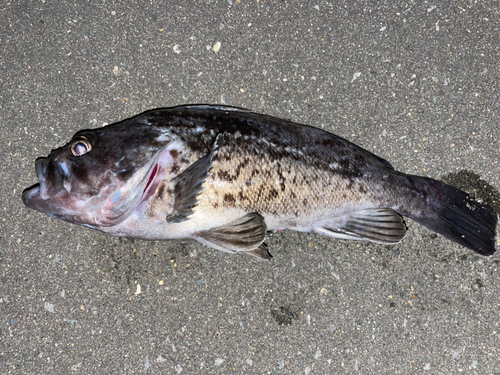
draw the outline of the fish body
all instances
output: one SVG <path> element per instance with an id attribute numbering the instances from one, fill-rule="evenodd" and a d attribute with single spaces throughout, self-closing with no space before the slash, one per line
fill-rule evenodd
<path id="1" fill-rule="evenodd" d="M 469 197 L 466 193 L 432 179 L 397 172 L 388 162 L 342 138 L 320 129 L 232 107 L 201 105 L 190 105 L 148 111 L 127 120 L 101 128 L 78 132 L 68 144 L 51 152 L 48 157 L 36 159 L 36 167 L 39 183 L 22 192 L 25 205 L 57 218 L 103 231 L 113 235 L 153 240 L 174 240 L 191 239 L 220 250 L 232 253 L 243 252 L 265 259 L 270 257 L 265 240 L 270 231 L 288 229 L 305 232 L 313 232 L 333 237 L 389 244 L 399 243 L 404 236 L 406 228 L 401 216 L 406 216 L 454 241 L 483 255 L 493 255 L 497 217 L 492 208 Z"/>

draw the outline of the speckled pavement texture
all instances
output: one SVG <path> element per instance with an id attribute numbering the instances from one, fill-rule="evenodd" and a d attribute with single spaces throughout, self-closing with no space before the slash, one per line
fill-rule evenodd
<path id="1" fill-rule="evenodd" d="M 229 256 L 195 243 L 148 242 L 119 239 L 53 219 L 22 206 L 21 191 L 36 182 L 34 160 L 67 142 L 76 131 L 118 121 L 151 108 L 191 103 L 224 103 L 324 128 L 380 155 L 404 172 L 445 179 L 499 208 L 500 168 L 500 18 L 498 1 L 226 1 L 95 1 L 41 0 L 0 3 L 0 374 L 500 374 L 500 294 L 499 255 L 484 259 L 410 221 L 406 239 L 395 247 L 331 239 L 315 235 L 281 232 L 268 241 L 274 259 L 266 264 L 248 256 Z"/>

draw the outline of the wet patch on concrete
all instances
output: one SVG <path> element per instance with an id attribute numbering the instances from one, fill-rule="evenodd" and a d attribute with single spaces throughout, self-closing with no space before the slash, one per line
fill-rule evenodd
<path id="1" fill-rule="evenodd" d="M 192 271 L 190 259 L 196 255 L 189 243 L 184 243 L 161 241 L 154 243 L 126 238 L 119 237 L 110 240 L 97 248 L 95 259 L 101 272 L 119 283 L 125 283 L 130 286 L 138 282 L 145 282 L 149 280 L 163 279 L 169 275 L 177 276 L 177 274 Z"/>
<path id="2" fill-rule="evenodd" d="M 283 325 L 288 326 L 292 325 L 294 321 L 300 320 L 305 306 L 307 297 L 304 289 L 302 289 L 303 286 L 292 283 L 295 285 L 276 285 L 276 289 L 266 295 L 265 299 L 271 301 L 270 312 L 272 316 L 278 325 Z"/>
<path id="3" fill-rule="evenodd" d="M 99 254 L 99 265 L 102 272 L 114 278 L 119 283 L 124 282 L 130 285 L 139 280 L 147 274 L 148 269 L 147 265 L 143 263 L 143 258 L 142 253 L 138 253 L 136 249 L 130 249 L 126 247 L 105 247 Z"/>
<path id="4" fill-rule="evenodd" d="M 492 207 L 498 215 L 500 212 L 500 194 L 498 190 L 490 184 L 484 180 L 477 174 L 471 171 L 466 170 L 462 170 L 456 173 L 451 173 L 442 177 L 442 181 L 450 185 L 468 193 L 476 199 L 484 202 Z"/>
<path id="5" fill-rule="evenodd" d="M 298 319 L 300 314 L 300 309 L 293 305 L 284 305 L 280 306 L 273 306 L 271 309 L 271 314 L 275 320 L 279 325 L 291 325 L 294 321 Z"/>

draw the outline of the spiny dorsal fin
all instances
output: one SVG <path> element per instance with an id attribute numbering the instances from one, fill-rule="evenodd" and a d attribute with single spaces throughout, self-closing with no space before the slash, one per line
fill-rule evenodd
<path id="1" fill-rule="evenodd" d="M 231 253 L 240 252 L 249 252 L 256 249 L 263 244 L 266 236 L 266 225 L 262 216 L 257 213 L 250 213 L 223 226 L 204 231 L 198 232 L 193 237 L 200 242 L 216 249 Z"/>
<path id="2" fill-rule="evenodd" d="M 219 134 L 212 146 L 209 154 L 195 162 L 179 175 L 175 179 L 174 195 L 175 199 L 173 212 L 167 216 L 166 220 L 170 223 L 178 223 L 189 219 L 189 217 L 194 211 L 193 209 L 198 202 L 198 195 L 201 193 L 203 184 L 208 177 L 210 169 L 213 167 L 217 153 L 223 142 L 223 134 Z"/>

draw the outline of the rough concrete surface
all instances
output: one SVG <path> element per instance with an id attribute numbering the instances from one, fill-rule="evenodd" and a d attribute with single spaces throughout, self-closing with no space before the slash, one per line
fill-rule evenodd
<path id="1" fill-rule="evenodd" d="M 500 256 L 483 258 L 411 222 L 404 242 L 395 246 L 359 243 L 291 232 L 279 233 L 268 241 L 274 258 L 268 264 L 243 255 L 229 256 L 195 243 L 148 242 L 119 239 L 53 219 L 22 206 L 22 190 L 35 183 L 34 160 L 67 142 L 77 130 L 102 126 L 155 107 L 167 107 L 187 103 L 224 103 L 320 127 L 338 134 L 383 157 L 404 172 L 446 179 L 492 203 L 498 211 L 500 120 L 500 18 L 498 1 L 269 1 L 265 0 L 185 1 L 106 1 L 32 0 L 0 3 L 0 374 L 500 374 Z"/>

